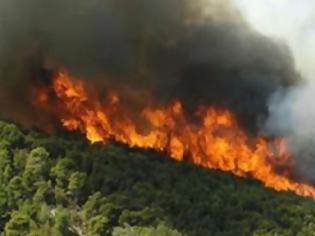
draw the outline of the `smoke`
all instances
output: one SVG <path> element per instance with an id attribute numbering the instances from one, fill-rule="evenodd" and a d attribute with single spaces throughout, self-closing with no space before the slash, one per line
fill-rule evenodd
<path id="1" fill-rule="evenodd" d="M 315 72 L 314 66 L 315 60 L 315 45 L 314 47 L 315 35 L 314 25 L 315 19 L 315 2 L 311 0 L 302 0 L 298 1 L 284 0 L 272 1 L 274 0 L 257 0 L 253 1 L 249 0 L 233 0 L 233 2 L 242 12 L 255 29 L 264 34 L 272 37 L 279 41 L 283 41 L 289 45 L 293 53 L 297 68 L 305 78 L 312 80 Z"/>
<path id="2" fill-rule="evenodd" d="M 282 136 L 288 138 L 288 145 L 289 151 L 295 163 L 295 171 L 298 178 L 301 177 L 305 178 L 315 184 L 315 106 L 314 102 L 315 96 L 315 85 L 313 77 L 315 72 L 314 68 L 315 58 L 315 46 L 314 41 L 315 37 L 314 24 L 315 15 L 314 13 L 315 5 L 314 1 L 304 0 L 294 2 L 287 0 L 276 1 L 268 0 L 258 0 L 254 1 L 246 0 L 233 1 L 242 11 L 250 22 L 258 31 L 271 36 L 278 40 L 285 41 L 291 48 L 299 71 L 305 79 L 303 83 L 285 88 L 279 88 L 270 98 L 268 102 L 268 110 L 269 116 L 262 127 L 263 133 L 273 136 Z"/>
<path id="3" fill-rule="evenodd" d="M 315 106 L 314 102 L 315 86 L 315 82 L 306 82 L 300 85 L 291 88 L 277 91 L 271 98 L 269 104 L 269 111 L 270 115 L 268 118 L 264 127 L 265 132 L 270 135 L 283 136 L 288 138 L 288 149 L 295 163 L 295 169 L 297 177 L 302 177 L 314 183 L 315 183 L 315 177 L 314 173 L 315 163 Z"/>
<path id="4" fill-rule="evenodd" d="M 257 125 L 263 122 L 268 112 L 267 103 L 268 97 L 278 89 L 296 83 L 300 78 L 294 67 L 292 56 L 287 46 L 260 34 L 251 28 L 242 15 L 229 1 L 215 0 L 135 0 L 131 1 L 121 0 L 53 0 L 1 0 L 0 5 L 0 77 L 2 99 L 0 103 L 0 108 L 5 117 L 36 123 L 43 115 L 34 108 L 29 100 L 31 88 L 49 82 L 50 71 L 66 68 L 71 74 L 98 84 L 101 91 L 105 85 L 128 88 L 134 94 L 151 94 L 155 101 L 162 104 L 175 98 L 180 98 L 188 112 L 193 111 L 200 104 L 229 108 L 237 115 L 242 125 L 252 132 L 257 132 Z M 137 103 L 139 95 L 125 99 Z M 140 104 L 148 100 L 141 98 Z"/>

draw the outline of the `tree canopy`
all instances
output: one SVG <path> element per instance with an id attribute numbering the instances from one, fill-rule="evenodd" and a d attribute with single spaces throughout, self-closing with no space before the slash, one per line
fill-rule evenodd
<path id="1" fill-rule="evenodd" d="M 153 151 L 132 149 L 115 143 L 89 145 L 81 135 L 74 133 L 57 132 L 49 135 L 32 129 L 24 130 L 13 124 L 0 122 L 0 230 L 2 236 L 29 235 L 27 236 L 44 235 L 139 236 L 198 236 L 202 235 L 221 236 L 247 235 L 262 236 L 288 235 L 308 236 L 315 235 L 315 202 L 308 198 L 298 197 L 291 193 L 273 191 L 264 187 L 258 182 L 248 179 L 237 178 L 227 173 L 204 169 L 186 162 L 179 163 Z"/>

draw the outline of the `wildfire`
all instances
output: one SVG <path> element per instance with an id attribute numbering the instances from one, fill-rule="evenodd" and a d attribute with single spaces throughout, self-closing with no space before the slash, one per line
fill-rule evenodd
<path id="1" fill-rule="evenodd" d="M 293 167 L 286 150 L 286 139 L 281 139 L 270 142 L 263 138 L 259 137 L 255 140 L 248 138 L 245 132 L 239 127 L 235 118 L 230 111 L 208 107 L 201 106 L 194 115 L 197 121 L 192 121 L 185 114 L 180 101 L 175 101 L 165 106 L 146 107 L 136 117 L 132 116 L 129 110 L 121 103 L 119 95 L 111 90 L 105 100 L 101 100 L 87 90 L 83 81 L 71 77 L 65 72 L 58 72 L 53 81 L 53 90 L 59 101 L 58 115 L 64 127 L 70 130 L 79 130 L 86 135 L 87 139 L 92 143 L 101 142 L 105 143 L 109 140 L 114 140 L 135 147 L 150 149 L 168 153 L 174 159 L 181 161 L 185 157 L 195 164 L 208 168 L 231 172 L 236 175 L 245 177 L 250 176 L 264 183 L 264 185 L 279 191 L 292 191 L 299 195 L 315 198 L 315 189 L 312 185 L 292 180 L 285 171 L 275 171 L 276 166 L 288 168 Z M 47 101 L 47 96 L 40 90 L 40 105 Z"/>

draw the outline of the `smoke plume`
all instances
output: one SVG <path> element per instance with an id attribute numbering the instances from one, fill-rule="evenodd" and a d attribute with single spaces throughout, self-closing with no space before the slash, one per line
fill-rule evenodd
<path id="1" fill-rule="evenodd" d="M 43 114 L 37 112 L 29 100 L 32 87 L 49 82 L 49 73 L 64 67 L 72 74 L 99 85 L 101 94 L 102 86 L 115 86 L 126 90 L 125 94 L 137 94 L 126 99 L 135 103 L 144 101 L 142 94 L 149 94 L 154 98 L 154 102 L 162 103 L 177 98 L 181 99 L 188 113 L 201 104 L 229 108 L 236 114 L 242 126 L 253 132 L 257 132 L 257 124 L 261 124 L 267 115 L 267 99 L 279 88 L 294 84 L 300 79 L 295 69 L 291 54 L 286 45 L 274 41 L 252 30 L 240 13 L 229 1 L 215 0 L 156 0 L 93 0 L 89 1 L 75 0 L 43 0 L 2 0 L 0 4 L 0 62 L 1 96 L 0 108 L 5 117 L 21 121 L 27 121 L 36 124 Z"/>

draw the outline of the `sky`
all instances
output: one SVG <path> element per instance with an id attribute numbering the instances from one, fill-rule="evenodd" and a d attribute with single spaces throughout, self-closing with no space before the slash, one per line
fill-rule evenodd
<path id="1" fill-rule="evenodd" d="M 315 80 L 315 0 L 232 0 L 238 8 L 240 8 L 249 23 L 257 30 L 265 34 L 273 37 L 281 41 L 285 41 L 290 47 L 293 53 L 296 63 L 298 69 L 304 77 L 311 80 Z"/>

